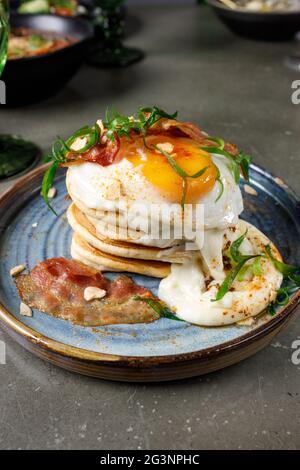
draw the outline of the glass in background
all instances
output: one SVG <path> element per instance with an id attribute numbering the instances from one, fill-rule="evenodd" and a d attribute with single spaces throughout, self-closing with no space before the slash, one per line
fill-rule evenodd
<path id="1" fill-rule="evenodd" d="M 143 52 L 138 49 L 123 46 L 124 28 L 124 19 L 125 13 L 124 0 L 94 0 L 94 8 L 92 13 L 95 30 L 96 43 L 88 60 L 91 65 L 102 67 L 122 67 L 127 66 L 142 59 L 144 55 Z"/>
<path id="2" fill-rule="evenodd" d="M 4 69 L 7 58 L 8 37 L 9 35 L 9 19 L 8 0 L 0 0 L 0 78 Z"/>

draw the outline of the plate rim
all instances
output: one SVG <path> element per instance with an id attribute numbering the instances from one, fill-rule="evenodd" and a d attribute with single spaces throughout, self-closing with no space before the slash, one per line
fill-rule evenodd
<path id="1" fill-rule="evenodd" d="M 253 330 L 242 335 L 237 338 L 227 341 L 219 345 L 192 352 L 154 356 L 125 356 L 118 354 L 110 354 L 92 351 L 63 343 L 48 337 L 30 327 L 18 319 L 0 302 L 0 324 L 9 335 L 12 332 L 16 333 L 28 341 L 55 353 L 72 359 L 102 364 L 107 364 L 126 365 L 132 367 L 137 367 L 150 365 L 154 363 L 158 364 L 171 364 L 175 362 L 198 361 L 215 358 L 221 355 L 249 345 L 270 333 L 287 321 L 300 303 L 300 291 L 299 289 L 286 305 L 269 321 Z M 36 168 L 20 178 L 0 196 L 0 211 L 2 205 L 12 196 L 17 192 L 21 190 L 23 186 L 41 176 L 41 175 L 50 164 L 45 164 Z M 280 178 L 283 184 L 279 184 L 274 175 L 258 165 L 252 163 L 251 167 L 265 176 L 272 179 L 275 184 L 287 193 L 288 197 L 293 198 L 295 203 L 300 205 L 300 199 L 295 192 Z"/>

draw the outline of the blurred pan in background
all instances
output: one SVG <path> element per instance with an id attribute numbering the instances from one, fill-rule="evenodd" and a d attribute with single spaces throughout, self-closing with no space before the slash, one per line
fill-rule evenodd
<path id="1" fill-rule="evenodd" d="M 300 1 L 299 8 L 293 10 L 285 9 L 276 9 L 268 11 L 263 11 L 258 8 L 261 2 L 251 2 L 254 9 L 250 9 L 235 7 L 231 8 L 219 0 L 207 0 L 207 2 L 212 8 L 215 13 L 228 28 L 238 35 L 256 40 L 279 41 L 292 39 L 300 29 Z M 231 0 L 227 0 L 228 4 L 233 6 L 238 3 Z M 257 9 L 254 8 L 257 3 Z"/>
<path id="2" fill-rule="evenodd" d="M 50 33 L 60 37 L 70 37 L 74 42 L 60 49 L 47 53 L 30 57 L 22 57 L 8 60 L 4 70 L 2 78 L 6 85 L 6 104 L 9 106 L 19 106 L 31 103 L 45 99 L 57 93 L 71 78 L 77 71 L 83 62 L 89 49 L 90 43 L 93 37 L 93 27 L 89 22 L 80 18 L 72 17 L 65 17 L 54 15 L 24 15 L 12 14 L 10 20 L 11 30 L 22 28 L 36 32 L 48 34 Z"/>

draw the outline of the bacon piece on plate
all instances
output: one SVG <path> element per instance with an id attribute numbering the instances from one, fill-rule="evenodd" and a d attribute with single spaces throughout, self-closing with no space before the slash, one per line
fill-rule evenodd
<path id="1" fill-rule="evenodd" d="M 31 307 L 53 316 L 86 326 L 93 326 L 126 323 L 147 323 L 158 319 L 159 315 L 145 302 L 134 299 L 134 296 L 149 297 L 154 298 L 151 292 L 135 283 L 128 276 L 120 276 L 111 282 L 97 271 L 77 261 L 60 258 L 52 258 L 40 263 L 32 270 L 30 274 L 20 275 L 16 278 L 16 284 L 21 298 L 24 303 Z M 84 291 L 86 287 L 96 287 L 106 291 L 106 295 L 101 299 L 97 299 L 87 302 L 84 298 Z"/>

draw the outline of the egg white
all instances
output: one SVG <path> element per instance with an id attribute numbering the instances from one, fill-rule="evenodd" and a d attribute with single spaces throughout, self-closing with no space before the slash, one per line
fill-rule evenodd
<path id="1" fill-rule="evenodd" d="M 72 196 L 91 209 L 104 210 L 113 212 L 119 210 L 120 204 L 129 209 L 137 203 L 142 203 L 150 210 L 151 203 L 164 206 L 169 202 L 143 175 L 140 168 L 135 166 L 124 157 L 120 162 L 104 167 L 94 163 L 85 163 L 70 167 L 67 173 L 67 186 Z M 204 229 L 226 228 L 237 223 L 239 214 L 243 211 L 243 203 L 240 188 L 235 182 L 232 174 L 228 167 L 228 162 L 225 157 L 214 155 L 213 160 L 219 169 L 224 188 L 222 196 L 218 199 L 220 192 L 220 185 L 217 181 L 212 190 L 196 202 L 204 205 Z M 127 220 L 129 228 L 136 229 L 136 221 Z"/>
<path id="2" fill-rule="evenodd" d="M 165 302 L 176 314 L 180 318 L 191 323 L 204 326 L 219 326 L 231 324 L 259 314 L 276 298 L 276 293 L 282 282 L 282 276 L 275 268 L 272 262 L 268 259 L 262 257 L 261 262 L 263 273 L 260 277 L 249 274 L 242 282 L 235 281 L 233 285 L 234 290 L 226 293 L 221 301 L 213 301 L 225 276 L 222 262 L 220 262 L 217 270 L 212 262 L 207 264 L 203 257 L 203 250 L 194 254 L 193 259 L 182 265 L 172 265 L 171 274 L 160 282 L 158 297 Z M 248 229 L 247 236 L 240 248 L 241 254 L 261 254 L 265 245 L 270 241 L 257 229 L 244 221 L 240 221 L 235 231 L 226 230 L 221 236 L 223 248 L 227 241 L 236 239 Z M 206 232 L 205 249 L 206 253 L 212 253 L 215 248 L 215 236 Z M 209 275 L 213 275 L 214 279 L 207 282 Z M 219 240 L 217 253 L 219 258 Z"/>

